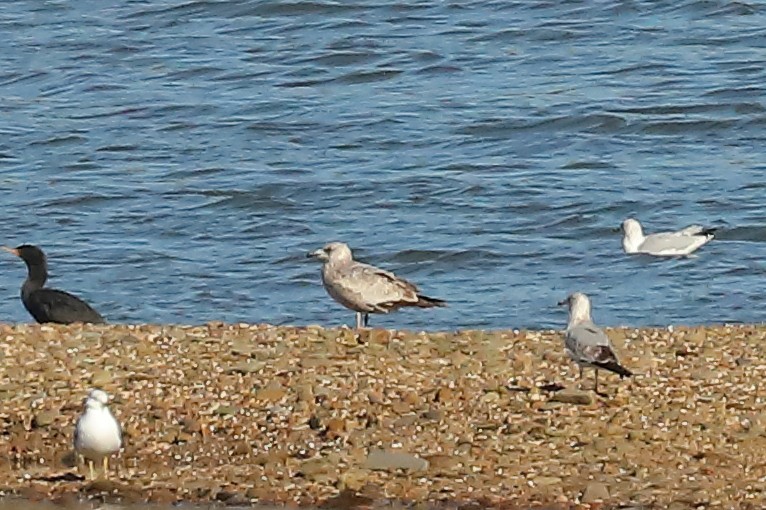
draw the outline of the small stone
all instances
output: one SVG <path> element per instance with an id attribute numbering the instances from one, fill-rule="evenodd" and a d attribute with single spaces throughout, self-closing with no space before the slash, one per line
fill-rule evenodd
<path id="1" fill-rule="evenodd" d="M 286 391 L 283 387 L 279 386 L 272 386 L 264 388 L 257 391 L 255 396 L 256 400 L 271 402 L 277 402 L 282 399 L 286 395 Z"/>
<path id="2" fill-rule="evenodd" d="M 236 339 L 232 344 L 231 350 L 233 354 L 244 355 L 249 355 L 255 352 L 256 348 L 254 344 L 250 342 L 243 339 Z"/>
<path id="3" fill-rule="evenodd" d="M 535 485 L 543 487 L 548 486 L 559 484 L 563 481 L 560 477 L 540 476 L 534 478 Z"/>
<path id="4" fill-rule="evenodd" d="M 240 373 L 245 374 L 252 373 L 256 373 L 262 370 L 266 366 L 266 362 L 249 359 L 247 360 L 241 361 L 232 365 L 227 369 L 227 373 Z"/>
<path id="5" fill-rule="evenodd" d="M 233 449 L 232 448 L 232 453 L 236 455 L 249 455 L 252 451 L 252 449 L 248 442 L 241 441 L 236 443 Z"/>
<path id="6" fill-rule="evenodd" d="M 327 423 L 327 428 L 328 432 L 335 433 L 339 433 L 345 431 L 346 427 L 346 423 L 345 420 L 338 418 L 332 418 Z"/>
<path id="7" fill-rule="evenodd" d="M 363 468 L 375 470 L 391 471 L 402 469 L 412 471 L 424 471 L 428 469 L 429 465 L 428 461 L 405 452 L 378 450 L 372 450 L 368 455 Z"/>
<path id="8" fill-rule="evenodd" d="M 554 394 L 550 399 L 551 401 L 579 405 L 589 405 L 593 403 L 593 396 L 589 393 L 574 389 L 565 389 Z"/>
<path id="9" fill-rule="evenodd" d="M 253 463 L 257 465 L 275 465 L 284 463 L 288 456 L 288 451 L 281 449 L 277 449 L 275 450 L 271 450 L 259 454 L 254 457 Z"/>
<path id="10" fill-rule="evenodd" d="M 443 387 L 438 390 L 436 396 L 436 402 L 449 402 L 453 401 L 455 397 L 453 390 L 449 388 Z"/>
<path id="11" fill-rule="evenodd" d="M 183 418 L 181 421 L 182 430 L 186 433 L 190 434 L 197 433 L 201 432 L 202 428 L 201 423 L 197 420 L 190 418 Z"/>
<path id="12" fill-rule="evenodd" d="M 389 345 L 391 339 L 391 335 L 390 331 L 382 329 L 377 329 L 370 331 L 368 340 L 370 343 L 381 344 Z"/>
<path id="13" fill-rule="evenodd" d="M 340 492 L 340 493 L 326 500 L 326 502 L 321 506 L 324 508 L 329 508 L 339 510 L 350 510 L 364 508 L 370 508 L 373 500 L 365 495 L 356 494 L 354 490 L 347 489 Z"/>
<path id="14" fill-rule="evenodd" d="M 403 401 L 411 405 L 416 406 L 421 404 L 421 400 L 419 395 L 416 392 L 412 391 L 408 391 L 404 396 Z"/>
<path id="15" fill-rule="evenodd" d="M 393 424 L 393 428 L 401 428 L 411 426 L 417 422 L 418 416 L 412 413 L 408 413 L 395 420 Z"/>
<path id="16" fill-rule="evenodd" d="M 234 406 L 226 405 L 218 405 L 214 411 L 216 415 L 223 416 L 232 415 L 237 414 L 238 408 Z"/>
<path id="17" fill-rule="evenodd" d="M 54 422 L 59 413 L 55 411 L 50 410 L 46 410 L 38 413 L 34 416 L 33 421 L 33 427 L 39 428 L 46 427 Z"/>
<path id="18" fill-rule="evenodd" d="M 99 370 L 94 372 L 91 378 L 91 385 L 95 387 L 102 387 L 107 385 L 112 382 L 113 378 L 110 372 L 105 370 Z"/>
<path id="19" fill-rule="evenodd" d="M 424 412 L 422 415 L 424 419 L 432 421 L 438 421 L 442 420 L 444 413 L 437 409 L 432 409 Z"/>
<path id="20" fill-rule="evenodd" d="M 312 402 L 314 401 L 314 396 L 313 385 L 308 384 L 304 384 L 297 388 L 297 396 L 299 401 Z"/>
<path id="21" fill-rule="evenodd" d="M 610 496 L 606 485 L 599 482 L 589 482 L 583 493 L 582 499 L 582 503 L 589 504 L 600 500 L 604 501 L 608 500 Z"/>
<path id="22" fill-rule="evenodd" d="M 301 473 L 309 479 L 313 479 L 316 478 L 316 475 L 325 473 L 329 471 L 330 467 L 328 464 L 327 459 L 321 458 L 312 459 L 302 462 L 299 469 Z"/>
<path id="23" fill-rule="evenodd" d="M 410 407 L 410 406 L 401 401 L 394 401 L 391 405 L 391 410 L 396 414 L 402 415 L 405 414 L 409 411 Z"/>
<path id="24" fill-rule="evenodd" d="M 424 458 L 429 462 L 429 468 L 445 471 L 448 471 L 456 468 L 461 462 L 459 458 L 451 455 L 436 454 Z"/>
<path id="25" fill-rule="evenodd" d="M 339 483 L 339 489 L 342 490 L 348 489 L 354 491 L 359 491 L 365 484 L 370 475 L 365 470 L 353 469 L 340 474 L 338 479 Z"/>
<path id="26" fill-rule="evenodd" d="M 175 503 L 178 499 L 175 493 L 171 490 L 167 488 L 159 488 L 152 490 L 150 494 L 152 502 L 161 504 L 165 505 L 169 505 Z"/>
<path id="27" fill-rule="evenodd" d="M 235 506 L 242 505 L 247 503 L 247 498 L 233 491 L 227 490 L 221 490 L 216 494 L 215 499 L 220 502 L 222 502 L 230 506 Z"/>
<path id="28" fill-rule="evenodd" d="M 318 430 L 322 428 L 321 420 L 315 415 L 312 415 L 309 420 L 308 423 L 310 429 L 314 430 Z"/>

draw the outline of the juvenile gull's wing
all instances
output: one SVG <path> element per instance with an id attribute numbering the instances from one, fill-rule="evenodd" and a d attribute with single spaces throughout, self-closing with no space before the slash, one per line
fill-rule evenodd
<path id="1" fill-rule="evenodd" d="M 390 272 L 370 265 L 357 262 L 353 262 L 335 273 L 331 283 L 341 288 L 344 294 L 358 296 L 364 305 L 381 312 L 386 312 L 398 307 L 416 304 L 419 299 L 417 286 L 406 280 L 398 277 Z"/>

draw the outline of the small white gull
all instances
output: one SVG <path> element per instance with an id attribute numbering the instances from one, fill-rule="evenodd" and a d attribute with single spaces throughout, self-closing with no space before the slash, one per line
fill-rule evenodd
<path id="1" fill-rule="evenodd" d="M 92 389 L 85 400 L 84 410 L 76 422 L 74 438 L 74 448 L 77 453 L 88 460 L 91 479 L 95 479 L 94 462 L 102 463 L 104 475 L 108 479 L 108 460 L 109 456 L 118 452 L 122 445 L 122 432 L 119 424 L 107 407 L 108 397 L 107 393 L 98 389 Z"/>
<path id="2" fill-rule="evenodd" d="M 691 225 L 679 231 L 665 232 L 644 235 L 641 224 L 633 218 L 628 218 L 622 224 L 623 237 L 622 245 L 626 254 L 647 254 L 657 256 L 685 256 L 691 254 L 714 238 L 714 228 L 708 228 L 698 225 Z"/>
<path id="3" fill-rule="evenodd" d="M 447 306 L 445 301 L 420 294 L 418 287 L 388 271 L 370 265 L 355 261 L 350 248 L 345 243 L 333 242 L 306 255 L 323 261 L 322 274 L 323 285 L 330 296 L 340 304 L 356 312 L 356 327 L 359 329 L 368 325 L 369 313 L 387 313 L 408 306 L 426 308 Z"/>
<path id="4" fill-rule="evenodd" d="M 569 305 L 569 319 L 565 334 L 565 349 L 570 358 L 580 367 L 580 378 L 582 380 L 584 367 L 590 367 L 595 369 L 595 392 L 598 393 L 598 369 L 604 369 L 618 374 L 622 378 L 633 374 L 621 365 L 609 339 L 605 332 L 594 324 L 591 318 L 591 306 L 590 299 L 583 293 L 575 292 L 565 300 L 560 302 L 559 305 Z"/>

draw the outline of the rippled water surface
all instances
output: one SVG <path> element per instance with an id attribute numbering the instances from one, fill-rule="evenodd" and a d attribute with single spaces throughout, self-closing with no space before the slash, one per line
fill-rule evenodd
<path id="1" fill-rule="evenodd" d="M 596 320 L 605 324 L 645 325 L 734 321 L 760 322 L 766 312 L 766 174 L 766 7 L 756 3 L 704 1 L 391 1 L 387 0 L 129 1 L 0 2 L 3 50 L 0 54 L 0 241 L 6 244 L 36 243 L 48 250 L 53 286 L 81 294 L 113 322 L 197 323 L 210 320 L 334 325 L 353 322 L 353 314 L 328 299 L 320 283 L 319 266 L 304 255 L 331 240 L 346 240 L 361 258 L 418 282 L 426 294 L 450 300 L 450 308 L 373 317 L 374 326 L 435 329 L 531 327 L 561 327 L 567 318 L 554 304 L 575 289 L 592 294 Z M 692 259 L 660 260 L 622 255 L 616 226 L 630 214 L 639 217 L 650 231 L 698 222 L 722 227 L 721 236 Z M 8 254 L 0 257 L 0 321 L 30 321 L 18 298 L 24 265 Z"/>

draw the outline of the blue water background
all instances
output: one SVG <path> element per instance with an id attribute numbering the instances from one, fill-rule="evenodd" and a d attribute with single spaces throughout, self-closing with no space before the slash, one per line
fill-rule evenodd
<path id="1" fill-rule="evenodd" d="M 563 327 L 567 314 L 554 304 L 575 289 L 592 294 L 595 319 L 602 324 L 655 325 L 762 321 L 766 310 L 766 6 L 754 3 L 714 1 L 325 1 L 94 1 L 0 2 L 0 243 L 36 243 L 48 251 L 52 285 L 83 296 L 113 322 L 199 323 L 211 320 L 332 325 L 352 323 L 353 315 L 329 299 L 320 285 L 319 266 L 304 254 L 334 239 L 349 242 L 358 257 L 418 282 L 424 293 L 450 301 L 448 309 L 405 311 L 372 319 L 376 326 L 437 330 Z M 623 255 L 615 228 L 628 216 L 638 217 L 650 232 L 699 222 L 722 227 L 720 237 L 692 259 L 661 260 Z M 0 258 L 0 321 L 30 321 L 17 296 L 24 276 L 24 264 L 7 254 Z"/>

